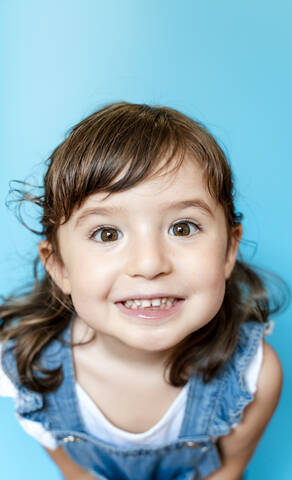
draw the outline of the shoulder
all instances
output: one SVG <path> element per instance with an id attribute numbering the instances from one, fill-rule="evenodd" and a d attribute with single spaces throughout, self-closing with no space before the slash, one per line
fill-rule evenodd
<path id="1" fill-rule="evenodd" d="M 276 408 L 280 398 L 283 380 L 282 367 L 278 356 L 271 346 L 264 341 L 263 344 L 263 359 L 258 381 L 257 390 L 253 400 L 247 407 L 243 414 L 242 425 L 244 425 L 247 435 L 255 436 L 256 437 L 262 434 Z"/>
<path id="2" fill-rule="evenodd" d="M 280 398 L 282 383 L 282 370 L 279 358 L 271 346 L 265 342 L 263 344 L 263 358 L 261 370 L 259 376 L 257 390 L 255 395 L 253 401 L 248 404 L 244 411 L 240 424 L 227 435 L 222 437 L 219 441 L 219 445 L 224 462 L 228 462 L 231 457 L 233 459 L 238 458 L 238 462 L 242 462 L 245 466 L 255 450 L 256 446 L 271 418 L 276 408 Z"/>
<path id="3" fill-rule="evenodd" d="M 283 374 L 281 364 L 278 356 L 271 346 L 264 341 L 263 344 L 263 360 L 258 383 L 257 392 L 255 400 L 260 407 L 265 407 L 272 413 L 276 407 L 280 397 L 283 380 Z"/>
<path id="4" fill-rule="evenodd" d="M 252 394 L 258 392 L 257 397 L 260 397 L 262 390 L 271 400 L 270 395 L 274 394 L 277 399 L 280 395 L 283 378 L 281 364 L 278 356 L 271 346 L 265 341 L 265 337 L 268 333 L 268 329 L 270 329 L 270 324 L 262 324 L 251 322 L 241 326 L 239 334 L 239 338 L 236 350 L 231 360 L 231 368 L 235 369 L 239 378 L 244 380 L 245 385 L 242 390 L 246 390 L 248 381 L 251 380 L 251 387 L 247 390 Z"/>
<path id="5" fill-rule="evenodd" d="M 263 341 L 263 357 L 258 379 L 256 392 L 253 399 L 246 407 L 243 412 L 243 415 L 240 423 L 236 429 L 236 431 L 241 432 L 242 436 L 252 436 L 256 437 L 262 434 L 278 404 L 281 393 L 283 378 L 281 363 L 277 354 L 269 344 Z"/>

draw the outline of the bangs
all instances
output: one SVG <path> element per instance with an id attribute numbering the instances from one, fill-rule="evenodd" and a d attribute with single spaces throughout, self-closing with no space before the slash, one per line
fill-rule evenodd
<path id="1" fill-rule="evenodd" d="M 174 167 L 171 171 L 176 171 L 182 163 L 186 148 L 184 136 L 174 126 L 166 112 L 157 108 L 141 105 L 133 105 L 129 112 L 129 105 L 118 104 L 99 111 L 89 117 L 72 129 L 70 136 L 53 153 L 51 157 L 51 166 L 47 174 L 46 184 L 53 186 L 48 204 L 54 204 L 59 217 L 63 218 L 62 223 L 67 221 L 75 208 L 79 208 L 89 195 L 102 191 L 112 193 L 127 190 L 147 178 L 158 175 L 173 162 Z"/>

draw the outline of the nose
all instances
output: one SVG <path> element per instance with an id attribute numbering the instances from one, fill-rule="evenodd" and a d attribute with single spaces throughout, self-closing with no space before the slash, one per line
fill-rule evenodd
<path id="1" fill-rule="evenodd" d="M 133 245 L 130 252 L 127 267 L 127 271 L 128 275 L 133 277 L 140 276 L 149 279 L 153 279 L 160 275 L 164 275 L 169 274 L 172 270 L 172 264 L 170 256 L 170 251 L 161 239 L 156 237 L 148 238 L 144 238 Z"/>

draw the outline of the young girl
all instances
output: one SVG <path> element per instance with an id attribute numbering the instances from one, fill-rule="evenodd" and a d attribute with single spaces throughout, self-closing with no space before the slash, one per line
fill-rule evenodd
<path id="1" fill-rule="evenodd" d="M 5 300 L 0 310 L 2 351 L 1 392 L 14 398 L 18 418 L 23 427 L 44 446 L 66 479 L 148 480 L 183 479 L 233 480 L 240 479 L 278 402 L 281 388 L 281 368 L 277 356 L 263 338 L 271 310 L 263 283 L 255 271 L 236 258 L 242 233 L 241 216 L 234 211 L 232 173 L 220 147 L 203 126 L 173 109 L 126 103 L 116 103 L 99 110 L 74 127 L 68 137 L 53 153 L 44 180 L 44 194 L 38 197 L 23 193 L 23 198 L 42 207 L 42 240 L 39 245 L 39 255 L 45 267 L 45 275 L 40 279 L 36 276 L 34 289 L 20 298 L 11 296 Z"/>

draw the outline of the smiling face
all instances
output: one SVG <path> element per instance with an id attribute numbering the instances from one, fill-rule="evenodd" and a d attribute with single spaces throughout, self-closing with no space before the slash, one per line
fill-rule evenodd
<path id="1" fill-rule="evenodd" d="M 224 210 L 210 195 L 203 180 L 202 170 L 194 161 L 185 160 L 177 172 L 147 180 L 125 191 L 111 194 L 97 193 L 88 197 L 81 207 L 72 214 L 69 220 L 58 228 L 58 243 L 62 261 L 51 255 L 45 267 L 63 292 L 71 296 L 78 320 L 112 342 L 139 350 L 155 352 L 169 350 L 188 335 L 210 322 L 221 307 L 225 291 L 225 281 L 230 275 L 234 266 L 241 233 L 240 226 L 234 230 L 227 250 L 228 238 Z M 50 249 L 46 241 L 40 243 L 40 254 L 44 263 Z M 149 298 L 144 306 L 132 300 Z M 149 297 L 155 301 L 150 305 Z"/>

